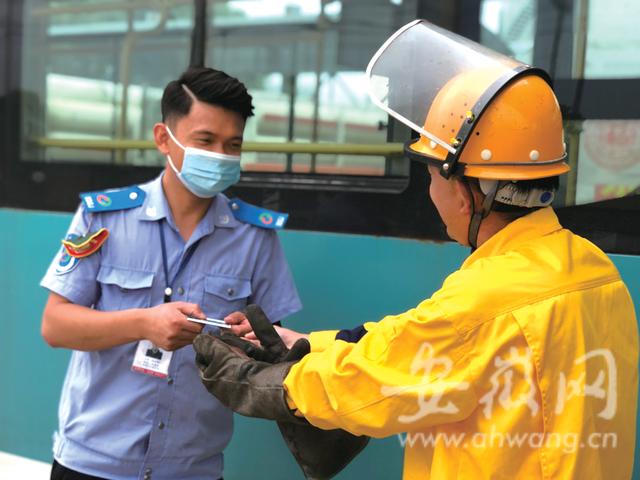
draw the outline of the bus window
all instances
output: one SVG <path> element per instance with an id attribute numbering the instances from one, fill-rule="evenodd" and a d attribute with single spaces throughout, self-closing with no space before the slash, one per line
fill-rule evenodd
<path id="1" fill-rule="evenodd" d="M 554 82 L 564 86 L 573 81 L 573 87 L 569 95 L 559 96 L 565 115 L 565 135 L 572 172 L 563 181 L 563 194 L 556 204 L 567 206 L 591 203 L 633 194 L 640 185 L 640 115 L 628 102 L 616 111 L 614 107 L 605 113 L 608 97 L 616 97 L 615 90 L 599 89 L 601 106 L 594 111 L 588 112 L 580 105 L 586 82 L 597 87 L 602 84 L 594 80 L 627 80 L 640 78 L 640 54 L 637 47 L 640 41 L 640 32 L 634 20 L 640 15 L 640 3 L 599 0 L 568 2 L 546 0 L 483 0 L 481 8 L 481 41 L 491 47 L 521 60 L 545 67 L 554 77 Z"/>
<path id="2" fill-rule="evenodd" d="M 23 45 L 22 86 L 22 160 L 34 162 L 70 162 L 161 167 L 164 161 L 153 149 L 151 126 L 160 119 L 159 103 L 164 86 L 188 65 L 194 10 L 193 1 L 127 3 L 113 0 L 24 0 Z M 384 176 L 393 171 L 408 174 L 407 162 L 384 154 L 389 137 L 387 116 L 368 101 L 364 71 L 369 52 L 359 52 L 360 62 L 343 61 L 344 52 L 359 46 L 351 40 L 366 1 L 348 6 L 339 1 L 278 0 L 269 2 L 232 0 L 208 3 L 206 53 L 205 64 L 225 71 L 245 82 L 255 101 L 255 116 L 246 124 L 243 171 L 338 175 Z M 375 45 L 415 12 L 415 2 L 391 3 L 384 1 L 377 6 L 382 18 L 358 34 Z M 358 145 L 366 145 L 372 153 L 358 151 Z M 294 153 L 305 149 L 299 145 L 310 144 L 304 153 Z"/>
<path id="3" fill-rule="evenodd" d="M 0 201 L 14 207 L 72 211 L 77 205 L 77 192 L 147 181 L 165 165 L 151 139 L 151 126 L 160 119 L 160 99 L 164 86 L 187 67 L 194 51 L 204 52 L 204 63 L 242 79 L 255 99 L 256 115 L 247 124 L 243 153 L 241 181 L 229 191 L 245 200 L 291 213 L 289 228 L 446 240 L 425 188 L 429 178 L 423 167 L 402 158 L 402 145 L 413 133 L 375 108 L 367 97 L 364 74 L 368 60 L 390 33 L 418 16 L 549 72 L 565 121 L 565 139 L 571 172 L 563 177 L 554 203 L 563 224 L 593 241 L 607 252 L 640 253 L 640 228 L 635 220 L 640 208 L 640 116 L 635 101 L 640 85 L 640 31 L 633 23 L 640 13 L 640 3 L 620 0 L 462 0 L 453 3 L 430 0 L 223 0 L 181 0 L 125 2 L 121 0 L 19 0 L 4 9 L 11 14 L 0 18 L 0 26 L 6 26 L 7 84 L 0 84 L 5 100 L 0 109 L 7 121 L 6 137 L 21 141 L 4 143 Z M 196 41 L 194 32 L 203 26 L 207 33 Z M 195 6 L 206 6 L 206 15 L 197 15 Z"/>
<path id="4" fill-rule="evenodd" d="M 75 143 L 115 140 L 151 140 L 151 126 L 160 118 L 160 99 L 164 86 L 183 69 L 189 56 L 193 6 L 183 2 L 161 2 L 132 3 L 98 0 L 68 0 L 62 1 L 24 0 L 23 59 L 21 81 L 22 90 L 23 146 L 22 159 L 28 161 L 102 163 L 142 165 L 160 165 L 162 161 L 151 149 L 119 150 L 64 148 Z"/>
<path id="5" fill-rule="evenodd" d="M 575 204 L 591 203 L 640 193 L 640 125 L 640 120 L 585 120 L 581 125 L 578 166 L 576 174 Z"/>

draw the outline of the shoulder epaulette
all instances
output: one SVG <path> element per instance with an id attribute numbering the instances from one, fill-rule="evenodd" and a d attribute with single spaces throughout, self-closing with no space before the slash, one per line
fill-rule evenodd
<path id="1" fill-rule="evenodd" d="M 134 208 L 143 204 L 146 194 L 139 186 L 131 186 L 121 188 L 90 192 L 84 192 L 80 194 L 80 198 L 86 210 L 90 212 L 101 212 L 121 210 Z"/>
<path id="2" fill-rule="evenodd" d="M 228 204 L 235 218 L 240 221 L 263 228 L 272 229 L 282 229 L 285 225 L 288 219 L 288 214 L 265 209 L 245 202 L 237 198 L 229 200 Z"/>

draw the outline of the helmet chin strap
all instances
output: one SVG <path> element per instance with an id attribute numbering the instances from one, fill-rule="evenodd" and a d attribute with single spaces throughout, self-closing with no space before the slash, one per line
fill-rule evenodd
<path id="1" fill-rule="evenodd" d="M 468 242 L 474 252 L 477 247 L 477 241 L 479 230 L 482 220 L 488 216 L 490 212 L 497 192 L 502 182 L 498 181 L 494 181 L 486 195 L 479 213 L 475 209 L 475 205 L 473 193 L 467 179 L 463 179 L 463 180 L 471 199 L 472 216 L 470 220 L 468 231 Z"/>

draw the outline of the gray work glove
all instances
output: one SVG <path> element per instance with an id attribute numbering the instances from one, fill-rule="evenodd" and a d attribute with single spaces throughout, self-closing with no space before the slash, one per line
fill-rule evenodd
<path id="1" fill-rule="evenodd" d="M 365 448 L 369 441 L 369 436 L 355 436 L 341 429 L 329 430 L 323 430 L 307 423 L 301 424 L 278 420 L 277 424 L 287 446 L 302 470 L 306 478 L 312 480 L 329 479 L 336 475 L 344 468 Z"/>
<path id="2" fill-rule="evenodd" d="M 220 339 L 231 346 L 239 348 L 248 356 L 256 360 L 271 363 L 277 363 L 291 361 L 298 361 L 310 351 L 310 345 L 306 339 L 300 339 L 289 350 L 286 346 L 275 329 L 273 325 L 259 305 L 251 304 L 246 307 L 244 312 L 253 330 L 260 342 L 259 346 L 251 342 L 237 336 L 231 333 L 224 332 L 220 334 Z"/>
<path id="3" fill-rule="evenodd" d="M 277 394 L 270 400 L 256 397 L 255 401 L 265 402 L 274 401 L 279 404 L 269 412 L 265 412 L 265 403 L 252 409 L 255 413 L 259 410 L 259 415 L 243 413 L 249 411 L 246 402 L 236 399 L 243 412 L 226 403 L 205 383 L 208 390 L 221 400 L 221 402 L 239 413 L 246 415 L 276 420 L 284 440 L 299 465 L 308 479 L 322 479 L 331 478 L 344 468 L 368 444 L 369 436 L 355 436 L 343 430 L 323 430 L 313 426 L 301 418 L 296 416 L 288 409 L 285 393 Z M 260 341 L 259 346 L 230 334 L 222 334 L 219 339 L 257 360 L 253 376 L 245 372 L 252 367 L 245 366 L 241 367 L 243 378 L 251 377 L 255 381 L 260 373 L 269 387 L 279 380 L 281 388 L 285 377 L 293 364 L 309 352 L 310 348 L 307 340 L 303 339 L 297 341 L 290 350 L 286 346 L 260 307 L 256 305 L 249 305 L 245 312 L 254 332 Z M 200 350 L 223 350 L 207 340 L 207 346 L 198 346 L 205 340 L 198 340 L 201 335 L 193 342 L 200 358 L 195 357 L 199 366 L 207 363 L 208 353 Z M 251 362 L 237 350 L 230 361 L 234 362 L 239 357 Z M 272 371 L 263 362 L 273 363 L 272 367 L 283 367 Z M 268 392 L 261 392 L 261 397 L 266 396 Z M 231 358 L 225 353 L 225 358 Z M 208 362 L 209 367 L 213 362 Z"/>
<path id="4" fill-rule="evenodd" d="M 196 352 L 196 364 L 200 371 L 201 379 L 206 389 L 224 405 L 238 413 L 246 416 L 303 423 L 304 419 L 296 417 L 287 405 L 283 382 L 294 362 L 285 362 L 274 364 L 254 360 L 226 343 L 216 336 L 208 334 L 200 334 L 195 339 L 193 344 Z"/>

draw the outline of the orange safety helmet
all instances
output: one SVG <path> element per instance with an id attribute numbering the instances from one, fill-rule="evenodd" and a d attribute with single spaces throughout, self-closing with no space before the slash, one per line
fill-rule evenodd
<path id="1" fill-rule="evenodd" d="M 443 176 L 462 175 L 489 180 L 525 180 L 556 176 L 568 171 L 560 109 L 546 73 L 423 20 L 415 20 L 401 28 L 390 37 L 373 56 L 367 68 L 369 95 L 375 104 L 420 135 L 420 140 L 407 142 L 405 152 L 411 159 L 438 164 Z"/>
<path id="2" fill-rule="evenodd" d="M 448 138 L 450 145 L 457 150 L 453 155 L 442 146 L 422 135 L 418 141 L 413 140 L 407 143 L 405 150 L 411 158 L 439 164 L 445 177 L 448 172 L 481 179 L 524 180 L 556 176 L 568 172 L 569 166 L 564 161 L 566 154 L 561 113 L 557 100 L 542 71 L 537 69 L 528 68 L 512 74 L 511 78 L 499 77 L 493 69 L 466 71 L 452 78 L 436 95 L 426 116 L 424 130 L 431 132 L 440 138 Z"/>
<path id="3" fill-rule="evenodd" d="M 522 195 L 513 184 L 518 181 L 552 177 L 568 172 L 561 112 L 546 73 L 423 20 L 418 19 L 399 29 L 374 54 L 367 68 L 369 96 L 376 105 L 420 135 L 419 140 L 412 139 L 405 144 L 405 154 L 411 159 L 438 165 L 443 177 L 459 176 L 476 177 L 485 196 L 479 211 L 473 205 L 468 234 L 469 244 L 475 248 L 481 222 L 491 211 L 494 201 L 527 208 L 548 206 L 554 198 L 553 189 L 533 189 Z"/>

